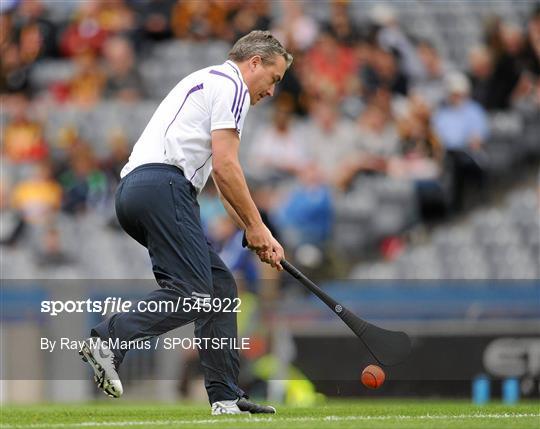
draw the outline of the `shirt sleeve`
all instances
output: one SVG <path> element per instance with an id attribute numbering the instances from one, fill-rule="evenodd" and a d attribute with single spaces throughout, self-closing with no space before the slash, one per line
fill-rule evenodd
<path id="1" fill-rule="evenodd" d="M 249 95 L 245 86 L 239 80 L 224 74 L 212 76 L 208 83 L 208 110 L 210 114 L 211 131 L 219 129 L 235 129 L 240 134 L 242 127 L 249 105 Z"/>
<path id="2" fill-rule="evenodd" d="M 210 119 L 211 131 L 218 129 L 234 129 L 238 130 L 238 124 L 234 114 L 238 101 L 238 93 L 239 91 L 238 84 L 231 79 L 224 76 L 213 76 L 208 83 L 208 110 L 210 113 Z"/>

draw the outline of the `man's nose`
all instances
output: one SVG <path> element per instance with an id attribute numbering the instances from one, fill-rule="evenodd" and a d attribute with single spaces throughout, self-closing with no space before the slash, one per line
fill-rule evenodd
<path id="1" fill-rule="evenodd" d="M 273 84 L 268 90 L 266 94 L 266 95 L 271 96 L 273 96 L 275 89 L 275 84 Z"/>

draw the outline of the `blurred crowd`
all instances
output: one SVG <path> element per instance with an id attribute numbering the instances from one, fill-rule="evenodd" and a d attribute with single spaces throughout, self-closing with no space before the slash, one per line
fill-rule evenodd
<path id="1" fill-rule="evenodd" d="M 76 127 L 66 127 L 51 141 L 45 134 L 46 114 L 61 105 L 83 110 L 99 109 L 102 102 L 112 100 L 126 109 L 152 97 L 139 68 L 141 61 L 161 44 L 177 39 L 199 43 L 222 41 L 230 43 L 253 29 L 271 30 L 293 54 L 295 58 L 270 106 L 261 107 L 271 111 L 270 120 L 258 124 L 248 149 L 246 168 L 254 195 L 269 222 L 291 252 L 302 248 L 307 259 L 305 244 L 318 255 L 330 253 L 336 195 L 352 192 L 368 177 L 388 177 L 413 184 L 422 221 L 451 216 L 465 208 L 469 192 L 476 198 L 488 181 L 485 148 L 490 136 L 490 115 L 499 111 L 537 112 L 540 108 L 540 5 L 532 9 L 525 23 L 506 22 L 495 16 L 485 22 L 483 39 L 469 49 L 468 66 L 460 70 L 429 40 L 411 36 L 401 24 L 397 12 L 384 4 L 366 8 L 364 21 L 356 22 L 349 1 L 330 0 L 327 19 L 316 19 L 302 2 L 257 0 L 204 1 L 192 0 L 99 0 L 78 2 L 68 20 L 51 19 L 49 6 L 39 0 L 2 1 L 0 33 L 0 86 L 2 109 L 2 158 L 1 207 L 5 223 L 1 239 L 4 244 L 17 243 L 29 225 L 36 234 L 36 258 L 40 264 L 70 264 L 71 256 L 63 251 L 58 231 L 58 213 L 76 217 L 93 210 L 111 217 L 112 197 L 122 168 L 134 143 L 121 128 L 107 137 L 108 152 L 97 154 L 94 143 L 83 138 Z M 260 276 L 259 268 L 240 247 L 238 232 L 226 217 L 210 184 L 201 197 L 202 214 L 210 238 L 221 248 L 224 259 L 249 282 Z M 33 86 L 32 75 L 44 60 L 71 60 L 75 72 L 67 79 L 59 78 L 44 89 Z"/>

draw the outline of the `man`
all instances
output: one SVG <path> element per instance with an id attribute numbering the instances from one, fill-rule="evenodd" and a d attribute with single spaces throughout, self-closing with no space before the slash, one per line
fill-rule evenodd
<path id="1" fill-rule="evenodd" d="M 269 32 L 253 31 L 239 40 L 232 48 L 225 63 L 197 71 L 181 80 L 159 106 L 135 146 L 127 164 L 121 172 L 122 179 L 116 194 L 116 211 L 120 224 L 128 234 L 148 249 L 155 277 L 160 287 L 142 300 L 157 302 L 187 300 L 192 303 L 212 299 L 233 299 L 237 297 L 236 285 L 230 271 L 208 244 L 202 229 L 197 196 L 211 174 L 227 211 L 244 232 L 249 248 L 256 251 L 262 261 L 282 271 L 283 249 L 265 225 L 250 195 L 238 158 L 241 131 L 249 106 L 274 93 L 275 88 L 292 62 L 292 57 Z M 191 322 L 195 321 L 195 336 L 201 338 L 237 338 L 236 316 L 234 312 L 208 312 L 194 310 L 189 312 L 134 312 L 115 314 L 92 329 L 92 338 L 86 341 L 80 352 L 83 359 L 91 364 L 99 387 L 109 396 L 119 397 L 123 391 L 117 372 L 126 350 L 108 350 L 108 340 L 137 341 L 154 337 Z M 247 401 L 244 393 L 238 386 L 239 359 L 237 349 L 226 347 L 215 350 L 210 347 L 199 351 L 205 378 L 205 383 L 213 414 L 262 413 L 275 413 L 274 407 L 260 406 Z"/>
<path id="2" fill-rule="evenodd" d="M 450 74 L 446 77 L 447 103 L 436 110 L 433 117 L 433 125 L 435 130 L 445 147 L 450 150 L 468 150 L 472 152 L 479 151 L 487 138 L 489 133 L 488 118 L 486 113 L 482 106 L 470 98 L 470 84 L 468 79 L 463 73 L 455 72 Z"/>
<path id="3" fill-rule="evenodd" d="M 461 73 L 455 72 L 446 76 L 447 103 L 436 110 L 432 118 L 432 124 L 435 132 L 446 151 L 445 161 L 451 171 L 452 181 L 450 193 L 450 203 L 454 211 L 459 211 L 465 207 L 466 199 L 469 195 L 469 190 L 476 188 L 476 192 L 482 197 L 484 188 L 483 183 L 488 160 L 484 150 L 484 145 L 489 135 L 489 119 L 483 107 L 478 103 L 470 98 L 470 84 L 468 78 Z"/>

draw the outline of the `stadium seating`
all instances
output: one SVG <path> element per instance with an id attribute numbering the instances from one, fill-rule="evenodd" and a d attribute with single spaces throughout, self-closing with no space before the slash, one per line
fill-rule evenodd
<path id="1" fill-rule="evenodd" d="M 443 225 L 436 228 L 428 238 L 406 250 L 394 262 L 372 264 L 368 263 L 359 264 L 351 271 L 351 278 L 360 279 L 380 278 L 399 279 L 532 279 L 540 277 L 540 227 L 538 223 L 538 209 L 534 186 L 514 191 L 507 196 L 501 206 L 481 208 L 469 215 L 463 220 L 452 226 Z"/>

